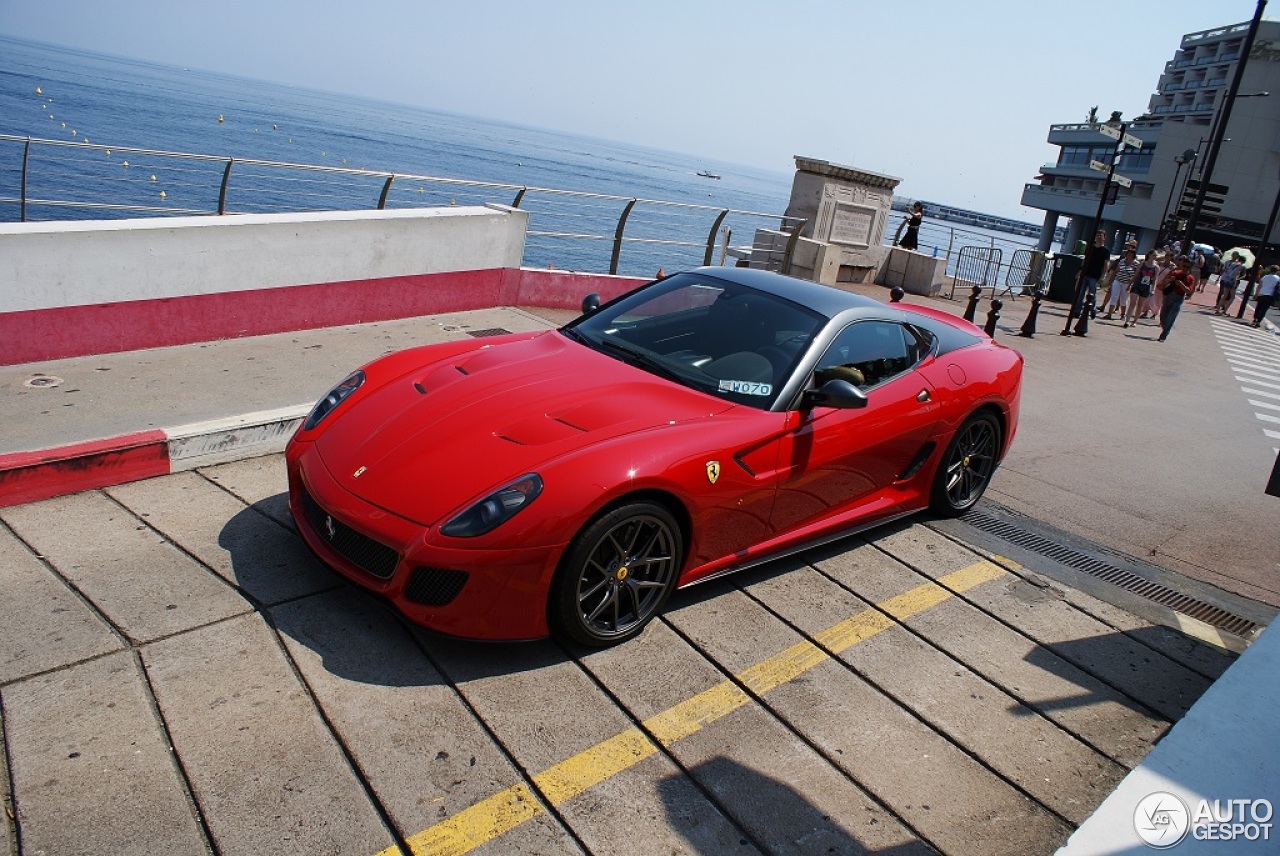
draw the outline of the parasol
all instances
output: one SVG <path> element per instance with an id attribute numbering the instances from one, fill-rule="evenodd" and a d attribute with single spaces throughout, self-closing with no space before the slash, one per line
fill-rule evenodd
<path id="1" fill-rule="evenodd" d="M 1255 264 L 1256 259 L 1254 253 L 1250 249 L 1243 247 L 1238 247 L 1227 250 L 1222 256 L 1225 262 L 1232 259 L 1233 254 L 1240 254 L 1246 269 L 1251 269 Z"/>

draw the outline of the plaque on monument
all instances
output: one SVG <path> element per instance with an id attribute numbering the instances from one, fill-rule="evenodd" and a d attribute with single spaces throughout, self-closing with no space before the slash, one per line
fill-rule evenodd
<path id="1" fill-rule="evenodd" d="M 865 246 L 869 245 L 877 211 L 872 208 L 841 203 L 837 203 L 833 215 L 830 242 L 846 245 Z"/>

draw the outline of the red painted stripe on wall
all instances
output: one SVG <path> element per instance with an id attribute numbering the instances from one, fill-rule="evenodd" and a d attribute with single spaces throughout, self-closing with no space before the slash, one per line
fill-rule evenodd
<path id="1" fill-rule="evenodd" d="M 0 364 L 11 365 L 21 363 L 361 323 L 500 305 L 503 269 L 495 269 L 304 285 L 183 297 L 43 309 L 0 314 Z"/>
<path id="2" fill-rule="evenodd" d="M 508 305 L 578 308 L 584 295 L 597 291 L 606 301 L 639 285 L 644 279 L 547 270 L 502 268 L 261 289 L 185 297 L 51 308 L 0 314 L 0 365 L 7 365 L 379 321 Z"/>
<path id="3" fill-rule="evenodd" d="M 163 431 L 153 430 L 37 452 L 19 452 L 0 455 L 0 508 L 62 495 L 167 474 L 170 470 L 167 437 Z"/>

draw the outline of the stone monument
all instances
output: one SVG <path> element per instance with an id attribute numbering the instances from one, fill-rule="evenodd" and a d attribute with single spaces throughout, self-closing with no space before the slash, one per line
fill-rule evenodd
<path id="1" fill-rule="evenodd" d="M 864 281 L 868 271 L 876 271 L 881 265 L 889 248 L 882 246 L 895 188 L 901 182 L 898 178 L 812 158 L 795 156 L 796 170 L 783 230 L 757 230 L 750 266 L 779 270 L 785 263 L 786 247 L 791 243 L 790 274 L 831 285 L 839 281 Z M 794 242 L 790 224 L 803 221 L 800 234 Z"/>
<path id="2" fill-rule="evenodd" d="M 757 230 L 753 244 L 749 266 L 770 269 L 833 286 L 843 282 L 863 283 L 872 281 L 901 286 L 913 293 L 933 293 L 934 260 L 883 243 L 891 216 L 894 191 L 900 178 L 808 157 L 795 156 L 796 171 L 783 230 Z M 921 267 L 921 271 L 907 276 L 907 267 Z M 791 224 L 803 223 L 797 236 Z M 886 273 L 895 281 L 888 283 Z"/>

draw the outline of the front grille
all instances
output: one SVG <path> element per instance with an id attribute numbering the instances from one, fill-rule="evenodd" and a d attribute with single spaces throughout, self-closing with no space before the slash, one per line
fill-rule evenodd
<path id="1" fill-rule="evenodd" d="M 456 570 L 425 567 L 416 567 L 412 573 L 404 593 L 406 599 L 416 603 L 431 606 L 444 606 L 453 601 L 461 591 L 468 579 L 468 573 Z"/>
<path id="2" fill-rule="evenodd" d="M 386 580 L 392 576 L 399 560 L 399 555 L 395 550 L 351 528 L 335 518 L 319 506 L 304 487 L 301 492 L 302 503 L 305 515 L 317 535 L 342 557 L 367 573 L 379 579 Z"/>

